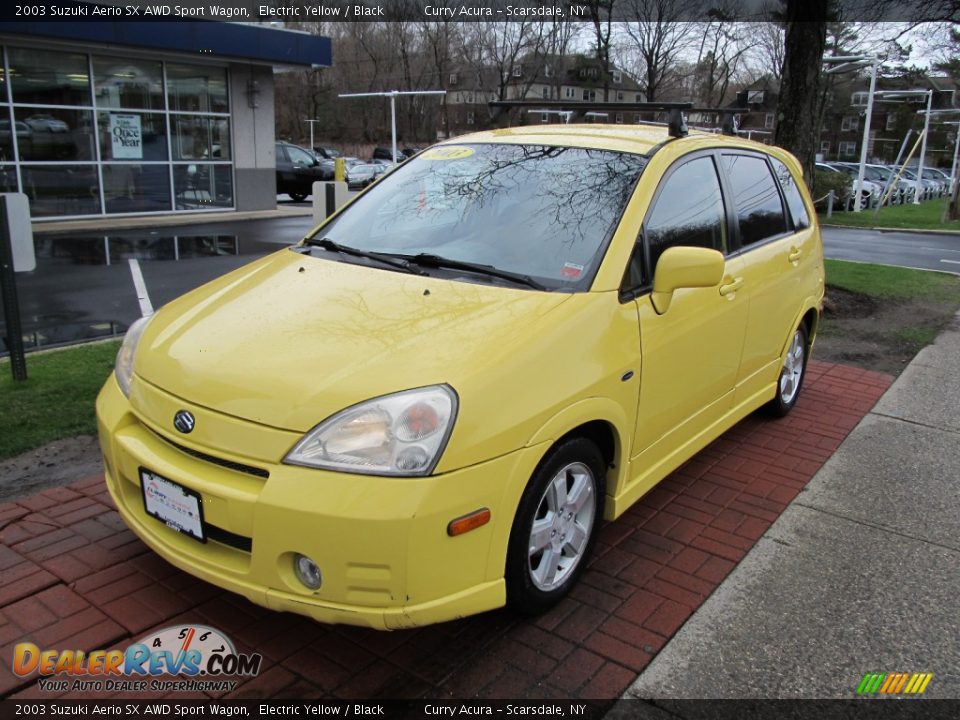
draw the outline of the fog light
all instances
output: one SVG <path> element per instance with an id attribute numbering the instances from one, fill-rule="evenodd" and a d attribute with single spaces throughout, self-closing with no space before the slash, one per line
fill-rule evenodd
<path id="1" fill-rule="evenodd" d="M 322 580 L 321 570 L 317 564 L 309 557 L 299 554 L 294 554 L 294 570 L 297 577 L 303 585 L 312 590 L 316 590 L 321 586 Z"/>

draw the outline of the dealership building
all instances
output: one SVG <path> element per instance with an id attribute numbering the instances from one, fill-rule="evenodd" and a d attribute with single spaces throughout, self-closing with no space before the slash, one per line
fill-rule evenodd
<path id="1" fill-rule="evenodd" d="M 0 191 L 26 193 L 34 220 L 153 214 L 264 210 L 276 207 L 274 143 L 273 68 L 305 68 L 331 65 L 331 39 L 263 25 L 182 20 L 166 22 L 0 22 L 0 104 Z"/>

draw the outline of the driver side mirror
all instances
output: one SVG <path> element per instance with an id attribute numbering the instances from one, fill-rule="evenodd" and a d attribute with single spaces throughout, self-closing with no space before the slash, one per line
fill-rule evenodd
<path id="1" fill-rule="evenodd" d="M 685 288 L 713 287 L 719 284 L 723 276 L 725 264 L 723 254 L 716 250 L 698 247 L 675 246 L 667 249 L 658 259 L 655 272 L 651 300 L 657 313 L 661 315 L 668 310 L 675 290 Z"/>

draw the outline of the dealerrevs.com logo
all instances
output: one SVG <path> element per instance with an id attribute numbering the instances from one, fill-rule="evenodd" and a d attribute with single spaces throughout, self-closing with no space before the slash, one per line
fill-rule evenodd
<path id="1" fill-rule="evenodd" d="M 253 676 L 258 675 L 262 661 L 262 655 L 237 653 L 232 642 L 218 630 L 200 625 L 183 625 L 168 627 L 149 634 L 125 649 L 84 651 L 76 650 L 42 649 L 30 642 L 20 643 L 14 647 L 13 670 L 20 678 L 38 674 L 40 690 L 61 691 L 150 691 L 165 692 L 188 691 L 231 691 L 237 686 L 237 681 L 226 680 L 224 676 Z M 171 680 L 171 676 L 184 678 Z"/>

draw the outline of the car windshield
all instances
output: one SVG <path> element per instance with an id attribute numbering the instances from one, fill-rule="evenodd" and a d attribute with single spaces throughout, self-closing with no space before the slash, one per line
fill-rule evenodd
<path id="1" fill-rule="evenodd" d="M 368 251 L 411 256 L 427 254 L 462 263 L 474 263 L 533 278 L 548 289 L 578 290 L 588 287 L 635 184 L 648 160 L 643 156 L 591 149 L 503 144 L 444 145 L 425 152 L 391 172 L 349 206 L 346 211 L 319 230 L 317 237 L 329 238 L 339 244 Z M 457 279 L 491 280 L 457 273 Z"/>

